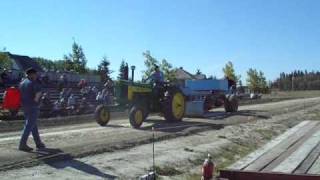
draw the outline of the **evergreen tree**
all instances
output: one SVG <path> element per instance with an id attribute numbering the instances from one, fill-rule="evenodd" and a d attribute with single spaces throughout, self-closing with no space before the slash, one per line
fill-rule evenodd
<path id="1" fill-rule="evenodd" d="M 98 66 L 98 71 L 101 76 L 103 82 L 104 81 L 107 79 L 110 79 L 111 70 L 109 69 L 110 63 L 110 62 L 106 56 L 104 56 L 101 61 L 99 65 Z"/>
<path id="2" fill-rule="evenodd" d="M 9 57 L 7 53 L 4 52 L 0 52 L 0 72 L 4 69 L 11 69 L 12 67 L 12 62 Z"/>
<path id="3" fill-rule="evenodd" d="M 250 90 L 255 93 L 266 93 L 268 92 L 268 88 L 267 81 L 265 77 L 263 72 L 261 71 L 259 71 L 259 72 L 255 69 L 250 68 L 247 72 L 247 84 Z"/>
<path id="4" fill-rule="evenodd" d="M 320 72 L 318 71 L 314 71 L 308 72 L 307 70 L 301 71 L 303 70 L 295 70 L 290 73 L 286 73 L 282 72 L 279 77 L 274 81 L 272 83 L 272 88 L 278 88 L 278 89 L 286 91 L 291 90 L 320 90 Z"/>
<path id="5" fill-rule="evenodd" d="M 122 79 L 122 80 L 126 79 L 127 73 L 129 72 L 125 72 L 128 70 L 128 64 L 123 60 L 122 60 L 120 65 L 118 78 L 119 80 Z"/>
<path id="6" fill-rule="evenodd" d="M 257 70 L 255 69 L 250 68 L 247 72 L 247 84 L 250 90 L 255 93 L 259 91 L 259 76 Z"/>
<path id="7" fill-rule="evenodd" d="M 258 83 L 259 91 L 262 93 L 267 93 L 268 89 L 267 81 L 265 77 L 263 72 L 261 71 L 259 71 L 258 79 Z"/>
<path id="8" fill-rule="evenodd" d="M 83 73 L 87 72 L 87 70 L 86 66 L 87 60 L 83 50 L 81 46 L 75 42 L 74 42 L 72 46 L 72 52 L 67 55 L 64 55 L 64 59 L 66 63 L 65 64 L 65 68 L 68 70 L 73 70 L 76 72 Z"/>

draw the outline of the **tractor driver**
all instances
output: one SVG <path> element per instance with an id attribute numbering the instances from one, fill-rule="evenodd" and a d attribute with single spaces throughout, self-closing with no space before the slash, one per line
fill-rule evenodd
<path id="1" fill-rule="evenodd" d="M 162 85 L 163 87 L 164 81 L 164 75 L 162 71 L 161 73 L 159 66 L 155 65 L 154 67 L 154 71 L 153 74 L 147 79 L 150 79 L 153 84 L 153 94 L 155 97 L 159 97 L 161 93 L 160 94 L 161 90 Z"/>
<path id="2" fill-rule="evenodd" d="M 160 71 L 159 66 L 155 65 L 154 70 L 156 71 L 147 79 L 151 79 L 152 81 L 153 82 L 157 84 L 162 84 L 164 81 L 164 76 L 163 72 Z"/>

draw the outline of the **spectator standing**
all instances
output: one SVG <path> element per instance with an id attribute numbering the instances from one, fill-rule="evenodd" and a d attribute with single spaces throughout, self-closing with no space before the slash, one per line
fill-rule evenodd
<path id="1" fill-rule="evenodd" d="M 39 103 L 41 96 L 41 88 L 37 81 L 37 72 L 34 68 L 30 68 L 26 70 L 27 78 L 23 80 L 20 84 L 22 107 L 24 113 L 25 119 L 25 124 L 23 132 L 21 138 L 19 146 L 19 150 L 24 151 L 32 151 L 33 149 L 27 145 L 27 141 L 30 134 L 31 132 L 36 145 L 37 149 L 45 148 L 45 146 L 42 142 L 39 135 L 37 123 L 37 120 L 39 112 Z"/>
<path id="2" fill-rule="evenodd" d="M 81 113 L 86 113 L 86 109 L 88 108 L 88 105 L 86 97 L 82 97 L 82 98 L 79 103 L 79 105 L 77 111 L 78 113 L 83 114 Z"/>

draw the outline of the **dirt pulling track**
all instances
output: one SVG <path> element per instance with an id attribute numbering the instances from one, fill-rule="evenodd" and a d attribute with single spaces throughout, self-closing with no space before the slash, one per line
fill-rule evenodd
<path id="1" fill-rule="evenodd" d="M 24 153 L 16 150 L 19 138 L 20 132 L 9 132 L 0 134 L 0 176 L 4 179 L 109 179 L 135 179 L 149 170 L 152 165 L 152 133 L 151 126 L 155 127 L 155 141 L 156 169 L 163 179 L 199 179 L 200 166 L 207 153 L 211 153 L 219 169 L 226 166 L 265 143 L 275 136 L 303 120 L 317 120 L 320 114 L 318 114 L 320 98 L 311 98 L 293 100 L 264 104 L 241 106 L 239 113 L 229 114 L 223 113 L 222 109 L 218 109 L 206 118 L 186 118 L 180 123 L 167 123 L 157 116 L 150 117 L 141 129 L 137 130 L 130 128 L 127 118 L 111 121 L 108 127 L 99 127 L 95 122 L 83 124 L 75 124 L 62 127 L 53 127 L 41 130 L 41 136 L 49 149 L 45 152 L 31 153 Z M 32 146 L 33 141 L 29 141 Z"/>

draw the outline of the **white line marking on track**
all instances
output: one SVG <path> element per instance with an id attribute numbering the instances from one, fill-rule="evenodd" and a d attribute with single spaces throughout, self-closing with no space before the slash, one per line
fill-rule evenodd
<path id="1" fill-rule="evenodd" d="M 75 133 L 91 131 L 96 130 L 98 130 L 107 129 L 103 127 L 94 127 L 92 128 L 87 128 L 71 130 L 63 131 L 54 132 L 46 133 L 41 133 L 40 131 L 40 136 L 43 137 L 59 135 Z M 20 136 L 14 136 L 12 137 L 0 138 L 0 142 L 13 140 L 17 140 L 21 138 Z"/>

